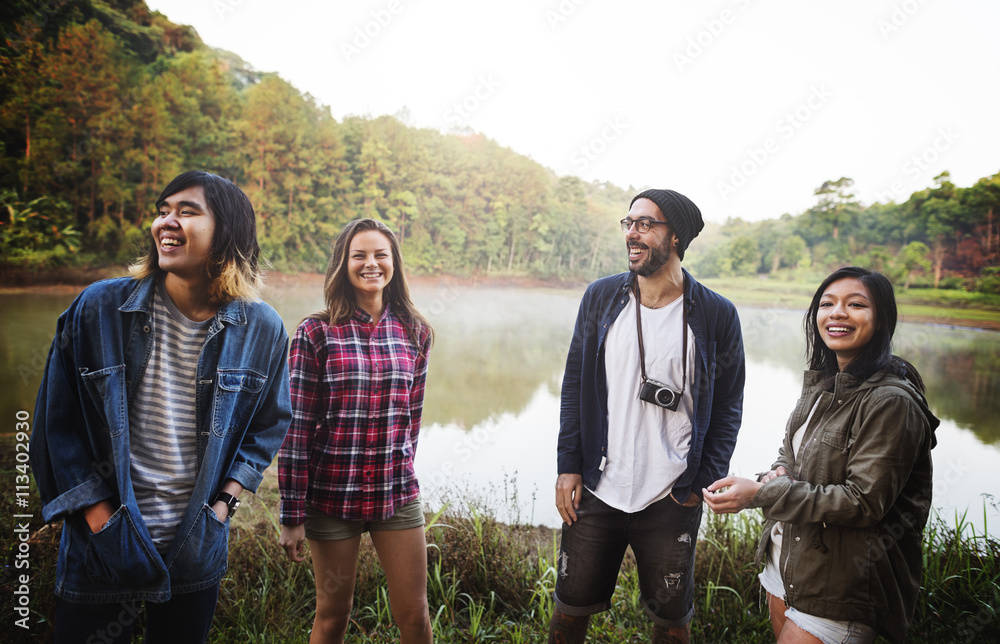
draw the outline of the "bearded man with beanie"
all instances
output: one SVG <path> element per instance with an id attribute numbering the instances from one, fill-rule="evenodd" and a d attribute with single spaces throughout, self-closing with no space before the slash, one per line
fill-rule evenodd
<path id="1" fill-rule="evenodd" d="M 690 199 L 672 190 L 650 189 L 635 196 L 622 223 L 630 271 L 597 280 L 588 287 L 582 299 L 568 355 L 562 388 L 556 504 L 563 521 L 554 610 L 548 642 L 569 643 L 585 641 L 590 615 L 609 609 L 623 556 L 630 545 L 635 556 L 643 606 L 654 625 L 653 642 L 688 642 L 693 614 L 695 548 L 702 514 L 701 490 L 727 473 L 741 423 L 745 365 L 740 320 L 732 303 L 697 282 L 681 265 L 685 251 L 704 226 L 700 210 Z"/>

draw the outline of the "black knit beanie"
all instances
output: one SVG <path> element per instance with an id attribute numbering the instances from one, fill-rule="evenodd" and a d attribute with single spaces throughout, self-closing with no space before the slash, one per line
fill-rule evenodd
<path id="1" fill-rule="evenodd" d="M 633 198 L 630 207 L 638 199 L 643 198 L 648 199 L 655 203 L 679 239 L 678 257 L 683 260 L 684 252 L 690 243 L 703 229 L 704 223 L 699 208 L 687 197 L 673 190 L 655 189 L 649 189 L 640 193 Z"/>

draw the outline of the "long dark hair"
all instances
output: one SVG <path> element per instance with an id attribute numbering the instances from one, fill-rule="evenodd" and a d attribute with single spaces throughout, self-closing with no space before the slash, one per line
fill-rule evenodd
<path id="1" fill-rule="evenodd" d="M 255 212 L 249 199 L 243 191 L 229 180 L 214 174 L 200 171 L 187 171 L 172 179 L 155 202 L 157 209 L 172 195 L 192 187 L 202 187 L 208 209 L 216 220 L 207 272 L 212 281 L 210 288 L 212 300 L 221 304 L 237 299 L 258 299 L 263 283 L 263 272 L 259 264 L 260 249 L 257 241 Z M 156 241 L 151 238 L 146 254 L 129 267 L 132 276 L 139 279 L 155 274 L 159 271 Z"/>
<path id="2" fill-rule="evenodd" d="M 324 297 L 326 308 L 308 317 L 326 320 L 331 325 L 345 322 L 353 315 L 357 307 L 355 293 L 347 274 L 348 258 L 351 242 L 358 233 L 368 231 L 377 231 L 386 237 L 389 242 L 393 263 L 393 277 L 384 289 L 383 298 L 395 315 L 405 326 L 410 339 L 419 353 L 422 349 L 421 338 L 428 336 L 433 344 L 433 329 L 416 308 L 411 300 L 401 252 L 397 237 L 385 224 L 375 219 L 366 218 L 349 221 L 337 235 L 324 282 Z"/>
<path id="3" fill-rule="evenodd" d="M 822 297 L 830 285 L 842 279 L 859 279 L 870 294 L 876 327 L 873 335 L 857 357 L 846 366 L 844 371 L 862 380 L 868 379 L 879 371 L 888 372 L 911 381 L 921 392 L 925 388 L 918 371 L 909 362 L 892 354 L 892 340 L 897 322 L 897 308 L 892 284 L 883 274 L 856 266 L 839 268 L 826 278 L 815 292 L 803 321 L 807 347 L 807 361 L 810 369 L 834 376 L 839 370 L 837 355 L 824 343 L 817 324 L 817 315 Z"/>

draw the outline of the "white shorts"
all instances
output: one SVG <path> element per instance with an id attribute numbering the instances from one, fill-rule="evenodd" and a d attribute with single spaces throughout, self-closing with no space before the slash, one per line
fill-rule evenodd
<path id="1" fill-rule="evenodd" d="M 825 644 L 871 644 L 875 638 L 875 631 L 871 626 L 855 621 L 840 621 L 815 616 L 799 611 L 792 607 L 788 607 L 784 615 L 800 628 L 818 638 Z M 770 594 L 780 598 L 784 598 L 784 589 L 777 563 L 772 561 L 775 557 L 768 557 L 768 563 L 759 576 L 762 587 Z"/>

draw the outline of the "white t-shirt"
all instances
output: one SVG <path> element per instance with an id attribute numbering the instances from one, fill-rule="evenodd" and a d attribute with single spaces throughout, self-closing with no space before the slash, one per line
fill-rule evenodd
<path id="1" fill-rule="evenodd" d="M 780 555 L 783 535 L 784 522 L 778 521 L 772 526 L 770 535 L 771 539 L 769 554 L 765 568 L 760 577 L 763 586 L 770 594 L 780 597 L 784 596 L 782 581 L 783 576 L 779 568 Z M 818 398 L 803 424 L 795 430 L 792 436 L 791 446 L 793 459 L 798 453 L 806 430 L 819 404 Z"/>
<path id="2" fill-rule="evenodd" d="M 624 512 L 636 512 L 665 497 L 686 468 L 691 439 L 693 400 L 691 392 L 694 379 L 695 342 L 689 327 L 684 330 L 688 333 L 687 357 L 687 385 L 677 411 L 671 411 L 652 403 L 640 400 L 641 374 L 635 314 L 636 304 L 634 294 L 629 293 L 629 301 L 608 332 L 605 354 L 605 365 L 608 388 L 608 449 L 601 479 L 593 493 L 605 503 Z M 682 355 L 683 296 L 658 310 L 642 306 L 641 315 L 647 377 L 678 391 L 682 389 L 683 368 Z"/>

